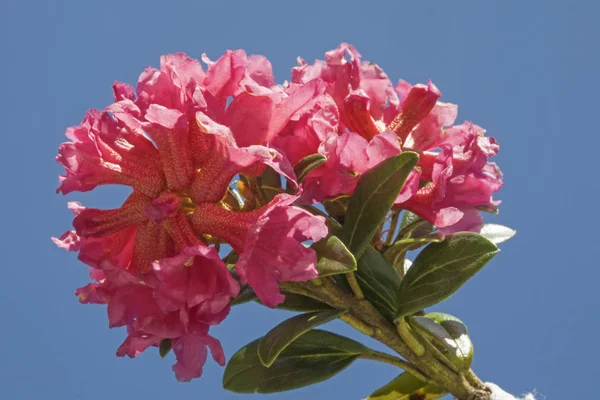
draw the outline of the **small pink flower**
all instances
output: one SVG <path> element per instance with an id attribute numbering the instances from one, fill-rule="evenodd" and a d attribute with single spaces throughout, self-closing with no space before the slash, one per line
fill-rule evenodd
<path id="1" fill-rule="evenodd" d="M 440 98 L 441 94 L 437 87 L 430 82 L 427 86 L 419 84 L 411 88 L 406 97 L 401 103 L 398 114 L 390 124 L 389 129 L 395 132 L 404 143 L 412 130 L 428 116 L 435 107 L 438 99 Z"/>
<path id="2" fill-rule="evenodd" d="M 353 46 L 343 42 L 338 48 L 325 53 L 325 61 L 317 60 L 313 65 L 309 65 L 303 60 L 299 58 L 299 66 L 292 70 L 292 83 L 307 83 L 317 78 L 325 82 L 327 86 L 327 91 L 335 101 L 340 112 L 340 122 L 338 130 L 341 133 L 350 130 L 368 139 L 385 130 L 386 123 L 390 122 L 393 117 L 386 116 L 398 106 L 399 101 L 392 84 L 383 70 L 374 63 L 361 62 L 361 56 Z"/>
<path id="3" fill-rule="evenodd" d="M 416 213 L 434 224 L 446 234 L 464 230 L 478 230 L 484 222 L 477 209 L 482 208 L 493 208 L 500 203 L 492 199 L 492 195 L 502 187 L 502 174 L 494 163 L 488 163 L 488 158 L 496 154 L 499 147 L 494 139 L 485 137 L 482 129 L 474 125 L 467 123 L 462 125 L 448 129 L 446 142 L 440 145 L 441 153 L 423 153 L 423 167 L 422 176 L 433 183 L 421 189 L 402 206 Z"/>
<path id="4" fill-rule="evenodd" d="M 320 144 L 338 136 L 339 114 L 338 109 L 332 97 L 325 93 L 317 96 L 312 102 L 308 103 L 301 109 L 297 111 L 279 135 L 273 141 L 273 145 L 282 151 L 293 165 L 297 163 L 303 158 L 309 155 L 319 152 Z"/>
<path id="5" fill-rule="evenodd" d="M 97 282 L 76 290 L 82 303 L 108 304 L 109 327 L 127 326 L 128 336 L 116 352 L 118 356 L 135 357 L 149 347 L 159 345 L 162 340 L 170 339 L 178 361 L 173 367 L 179 381 L 188 381 L 201 375 L 203 365 L 206 360 L 206 346 L 210 348 L 214 359 L 222 366 L 225 360 L 222 348 L 217 340 L 208 335 L 209 325 L 219 324 L 229 312 L 229 301 L 239 293 L 239 286 L 220 259 L 215 249 L 204 246 L 187 247 L 177 256 L 154 263 L 154 270 L 142 276 L 135 275 L 107 261 L 101 262 L 98 270 L 94 270 L 93 277 Z"/>
<path id="6" fill-rule="evenodd" d="M 401 153 L 400 142 L 395 133 L 391 131 L 387 131 L 373 137 L 370 141 L 353 132 L 347 132 L 338 136 L 331 137 L 320 146 L 320 153 L 327 157 L 327 161 L 321 166 L 310 173 L 303 183 L 304 191 L 301 199 L 314 203 L 343 194 L 352 194 L 360 177 L 375 166 L 386 159 Z M 411 173 L 398 198 L 397 203 L 405 202 L 418 188 L 420 172 L 416 170 Z"/>
<path id="7" fill-rule="evenodd" d="M 279 194 L 268 205 L 255 211 L 242 213 L 228 211 L 209 203 L 198 205 L 193 216 L 193 223 L 197 229 L 226 240 L 240 256 L 235 268 L 244 283 L 248 282 L 266 306 L 274 307 L 282 302 L 285 297 L 279 292 L 278 281 L 307 281 L 317 277 L 316 264 L 316 253 L 311 249 L 304 247 L 302 243 L 307 240 L 317 241 L 328 235 L 324 217 L 315 216 L 300 208 L 291 206 L 298 197 L 284 194 Z"/>
<path id="8" fill-rule="evenodd" d="M 194 313 L 196 319 L 208 324 L 215 325 L 221 322 L 229 312 L 231 298 L 235 297 L 239 291 L 239 284 L 235 281 L 214 249 L 202 245 L 185 248 L 178 256 L 154 262 L 153 267 L 154 272 L 158 279 L 154 300 L 161 310 L 165 313 L 187 308 L 191 310 L 195 308 Z"/>
<path id="9" fill-rule="evenodd" d="M 223 367 L 225 364 L 225 356 L 221 345 L 218 340 L 207 334 L 203 335 L 197 334 L 189 334 L 176 339 L 172 341 L 173 350 L 177 359 L 177 363 L 172 367 L 179 382 L 186 382 L 192 379 L 200 377 L 202 373 L 202 369 L 207 357 L 207 349 L 210 350 L 213 360 Z"/>

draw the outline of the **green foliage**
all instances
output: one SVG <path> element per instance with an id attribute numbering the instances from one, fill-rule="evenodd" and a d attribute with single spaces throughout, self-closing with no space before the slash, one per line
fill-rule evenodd
<path id="1" fill-rule="evenodd" d="M 362 175 L 350 200 L 347 213 L 345 217 L 343 226 L 339 236 L 358 260 L 362 254 L 372 240 L 379 226 L 382 225 L 389 211 L 403 186 L 406 179 L 418 160 L 418 154 L 411 152 L 405 152 L 387 159 Z"/>
<path id="2" fill-rule="evenodd" d="M 420 380 L 405 371 L 387 384 L 374 392 L 365 400 L 411 400 L 415 399 L 424 400 L 434 400 L 443 397 L 447 392 L 443 389 Z"/>
<path id="3" fill-rule="evenodd" d="M 450 296 L 485 265 L 489 260 L 499 252 L 498 248 L 492 242 L 480 235 L 468 232 L 461 232 L 445 239 L 442 243 L 433 243 L 424 248 L 414 261 L 403 280 L 400 288 L 399 305 L 396 316 L 398 318 L 421 310 L 444 300 Z"/>
<path id="4" fill-rule="evenodd" d="M 294 170 L 296 174 L 298 184 L 301 183 L 310 172 L 318 167 L 327 161 L 327 158 L 323 155 L 319 153 L 315 153 L 307 156 L 302 159 L 294 166 Z"/>
<path id="5" fill-rule="evenodd" d="M 284 321 L 271 330 L 259 341 L 258 350 L 259 358 L 265 367 L 270 367 L 277 358 L 281 352 L 300 336 L 316 327 L 335 319 L 347 312 L 347 310 L 328 310 L 326 311 L 314 312 L 298 315 Z"/>
<path id="6" fill-rule="evenodd" d="M 468 334 L 466 326 L 457 318 L 447 314 L 441 313 L 430 313 L 423 316 L 413 316 L 411 319 L 411 327 L 418 330 L 423 336 L 427 340 L 438 349 L 443 356 L 461 371 L 465 372 L 469 370 L 473 357 L 473 345 Z"/>
<path id="7" fill-rule="evenodd" d="M 223 387 L 228 390 L 239 393 L 273 393 L 296 389 L 327 380 L 346 368 L 361 355 L 369 351 L 365 346 L 348 338 L 332 333 L 320 330 L 311 330 L 298 338 L 283 350 L 272 365 L 268 368 L 263 365 L 258 356 L 258 347 L 260 339 L 254 341 L 241 349 L 232 356 L 226 367 L 223 378 Z"/>

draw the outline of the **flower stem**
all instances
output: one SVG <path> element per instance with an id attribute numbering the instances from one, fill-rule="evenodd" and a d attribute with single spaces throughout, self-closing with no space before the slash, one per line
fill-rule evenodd
<path id="1" fill-rule="evenodd" d="M 436 359 L 430 352 L 426 351 L 422 356 L 418 356 L 400 337 L 395 326 L 387 320 L 366 299 L 357 299 L 353 294 L 349 293 L 329 279 L 323 279 L 319 287 L 310 282 L 300 284 L 319 296 L 320 300 L 335 308 L 350 310 L 342 319 L 358 330 L 386 345 L 400 355 L 409 363 L 417 368 L 426 377 L 438 386 L 443 387 L 460 400 L 467 400 L 476 395 L 479 400 L 490 399 L 489 394 L 485 391 L 472 386 L 468 381 L 460 376 Z M 349 314 L 352 318 L 347 318 Z"/>
<path id="2" fill-rule="evenodd" d="M 401 318 L 397 323 L 397 331 L 399 335 L 402 339 L 411 349 L 419 357 L 425 354 L 425 349 L 423 345 L 413 336 L 404 318 Z"/>
<path id="3" fill-rule="evenodd" d="M 488 390 L 484 383 L 476 376 L 472 369 L 469 369 L 465 375 L 466 380 L 473 386 L 479 389 L 485 390 L 487 391 Z"/>
<path id="4" fill-rule="evenodd" d="M 393 243 L 394 236 L 397 229 L 397 225 L 399 220 L 399 215 L 400 211 L 396 210 L 392 210 L 392 216 L 390 224 L 390 226 L 386 239 L 385 244 L 386 248 L 391 246 Z"/>
<path id="5" fill-rule="evenodd" d="M 428 383 L 437 384 L 425 376 L 417 369 L 412 365 L 401 359 L 393 356 L 386 353 L 377 351 L 372 349 L 371 352 L 360 355 L 359 358 L 373 360 L 378 361 L 392 365 L 404 370 L 412 375 L 418 379 Z"/>
<path id="6" fill-rule="evenodd" d="M 348 283 L 352 291 L 358 300 L 359 299 L 364 299 L 364 294 L 362 290 L 359 285 L 355 275 L 354 272 L 350 272 L 346 274 L 345 275 Z"/>

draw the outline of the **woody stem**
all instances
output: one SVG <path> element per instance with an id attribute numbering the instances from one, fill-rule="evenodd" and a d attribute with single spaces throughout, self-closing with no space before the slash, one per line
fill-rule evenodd
<path id="1" fill-rule="evenodd" d="M 460 400 L 466 400 L 473 397 L 484 400 L 489 400 L 489 394 L 471 383 L 476 383 L 471 375 L 468 380 L 460 376 L 438 360 L 426 349 L 420 357 L 400 337 L 394 325 L 387 320 L 365 299 L 359 299 L 352 294 L 344 290 L 328 278 L 323 278 L 316 285 L 311 282 L 294 284 L 309 290 L 326 303 L 335 308 L 350 310 L 342 319 L 356 329 L 386 345 L 400 355 L 410 364 L 420 371 L 428 380 L 433 381 L 437 385 L 446 389 Z"/>

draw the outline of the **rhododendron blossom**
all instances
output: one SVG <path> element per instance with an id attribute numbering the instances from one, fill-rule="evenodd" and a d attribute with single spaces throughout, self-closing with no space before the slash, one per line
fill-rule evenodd
<path id="1" fill-rule="evenodd" d="M 307 290 L 304 281 L 320 286 L 329 274 L 346 274 L 348 286 L 359 299 L 365 300 L 353 272 L 365 248 L 352 254 L 348 243 L 329 241 L 344 225 L 344 219 L 329 213 L 325 203 L 360 192 L 360 179 L 392 158 L 413 159 L 396 190 L 390 196 L 370 246 L 384 254 L 383 260 L 398 260 L 398 254 L 389 255 L 401 210 L 431 223 L 441 234 L 480 230 L 483 223 L 482 211 L 495 211 L 500 202 L 491 197 L 502 187 L 502 174 L 495 163 L 487 161 L 499 151 L 497 142 L 478 126 L 468 122 L 456 126 L 457 105 L 440 102 L 441 92 L 433 83 L 411 85 L 401 79 L 395 87 L 379 65 L 364 61 L 354 47 L 344 43 L 310 65 L 300 58 L 288 82 L 276 85 L 270 63 L 263 55 L 248 55 L 242 50 L 229 51 L 214 62 L 203 53 L 201 62 L 181 53 L 161 56 L 159 69 L 148 67 L 141 74 L 135 88 L 119 81 L 113 85 L 114 102 L 102 110 L 90 110 L 79 125 L 66 129 L 67 142 L 60 145 L 57 160 L 65 169 L 57 193 L 88 192 L 102 185 L 126 185 L 132 190 L 120 207 L 112 209 L 91 208 L 71 200 L 67 205 L 74 215 L 73 228 L 54 240 L 59 247 L 78 253 L 78 258 L 90 267 L 91 282 L 75 291 L 81 303 L 106 304 L 110 327 L 127 327 L 127 336 L 116 355 L 134 357 L 152 346 L 173 351 L 177 360 L 173 368 L 178 380 L 187 381 L 200 376 L 209 352 L 220 366 L 227 360 L 219 341 L 209 334 L 210 328 L 225 321 L 238 294 L 251 292 L 262 304 L 272 308 L 286 306 L 286 295 L 304 296 L 340 308 Z M 322 259 L 334 265 L 321 270 Z M 384 226 L 393 220 L 384 241 Z M 355 321 L 358 316 L 349 312 L 347 320 Z M 323 246 L 333 246 L 323 255 Z"/>
<path id="2" fill-rule="evenodd" d="M 416 151 L 421 155 L 417 169 L 412 173 L 396 202 L 399 207 L 413 211 L 447 233 L 465 230 L 477 230 L 483 225 L 478 209 L 493 209 L 499 203 L 490 197 L 502 187 L 502 176 L 497 166 L 486 160 L 497 153 L 498 146 L 494 138 L 486 138 L 482 129 L 468 123 L 453 127 L 457 114 L 457 105 L 439 102 L 441 93 L 433 83 L 412 85 L 402 80 L 394 87 L 382 69 L 375 64 L 361 60 L 361 56 L 353 46 L 343 43 L 337 49 L 326 52 L 325 61 L 317 60 L 312 66 L 299 58 L 299 66 L 293 69 L 292 83 L 306 83 L 320 78 L 327 86 L 326 94 L 338 106 L 339 122 L 334 117 L 329 124 L 319 124 L 320 132 L 308 129 L 284 131 L 279 142 L 303 143 L 308 148 L 301 154 L 319 152 L 327 157 L 327 162 L 315 171 L 305 182 L 305 197 L 316 202 L 343 194 L 351 194 L 360 176 L 383 159 L 407 150 Z M 394 133 L 398 141 L 379 138 Z M 445 172 L 433 174 L 434 168 Z M 339 135 L 330 134 L 334 128 Z M 315 137 L 323 138 L 316 144 Z M 461 167 L 454 167 L 457 162 Z M 302 151 L 296 148 L 295 153 Z"/>
<path id="3" fill-rule="evenodd" d="M 294 89 L 273 85 L 269 61 L 260 56 L 247 56 L 242 50 L 227 53 L 204 72 L 199 62 L 181 54 L 162 57 L 160 70 L 149 68 L 141 74 L 136 91 L 126 84 L 116 83 L 113 88 L 116 102 L 102 111 L 90 110 L 81 125 L 67 129 L 67 136 L 71 141 L 61 145 L 57 159 L 66 169 L 58 191 L 65 194 L 75 191 L 88 191 L 105 184 L 119 184 L 131 186 L 133 191 L 120 208 L 109 210 L 88 208 L 72 202 L 70 208 L 75 212 L 74 229 L 54 241 L 61 247 L 78 252 L 80 259 L 99 271 L 121 269 L 127 281 L 126 288 L 94 271 L 92 275 L 100 283 L 78 290 L 82 302 L 108 303 L 111 326 L 130 325 L 130 337 L 119 354 L 135 355 L 145 348 L 173 335 L 147 328 L 137 312 L 149 313 L 154 321 L 175 330 L 179 339 L 196 349 L 202 343 L 214 349 L 213 355 L 222 353 L 214 340 L 207 336 L 208 325 L 220 322 L 229 312 L 229 301 L 238 291 L 233 289 L 220 294 L 216 303 L 188 304 L 186 309 L 166 302 L 169 295 L 162 288 L 183 284 L 193 276 L 165 272 L 162 268 L 154 269 L 159 281 L 154 289 L 145 281 L 153 266 L 192 248 L 235 236 L 231 244 L 243 260 L 237 268 L 244 281 L 255 287 L 265 303 L 274 307 L 283 300 L 276 282 L 280 280 L 308 280 L 317 276 L 315 252 L 301 245 L 305 239 L 320 240 L 327 232 L 323 218 L 314 216 L 292 205 L 296 197 L 285 200 L 275 199 L 270 203 L 247 212 L 242 212 L 243 204 L 231 205 L 224 201 L 230 192 L 229 184 L 238 173 L 249 178 L 261 175 L 268 167 L 278 172 L 295 188 L 295 177 L 289 161 L 278 150 L 261 145 L 278 132 L 296 110 L 312 99 L 321 85 L 318 81 Z M 264 234 L 270 232 L 291 236 L 284 249 L 303 256 L 302 261 L 289 258 L 265 264 L 260 249 L 278 238 Z M 115 322 L 111 312 L 114 296 L 127 300 L 128 307 L 120 306 L 129 317 Z M 190 356 L 174 345 L 178 358 L 204 363 L 205 356 Z M 181 380 L 189 369 L 199 376 L 200 366 L 175 367 Z M 212 287 L 199 285 L 196 299 L 211 295 Z M 263 118 L 256 130 L 252 132 L 242 126 L 251 115 L 253 124 Z M 201 219 L 201 210 L 216 209 L 220 210 Z M 254 223 L 260 223 L 261 235 L 257 240 Z M 185 334 L 200 335 L 204 340 L 188 339 Z M 151 297 L 158 304 L 147 310 Z M 137 303 L 145 305 L 143 310 L 134 308 Z M 227 107 L 227 97 L 234 98 Z"/>

